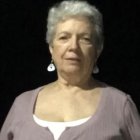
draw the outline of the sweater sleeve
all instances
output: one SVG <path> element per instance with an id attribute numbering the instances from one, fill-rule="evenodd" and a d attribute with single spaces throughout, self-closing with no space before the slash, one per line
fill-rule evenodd
<path id="1" fill-rule="evenodd" d="M 15 104 L 14 102 L 9 112 L 3 125 L 0 133 L 0 140 L 13 140 L 13 133 L 12 133 L 14 128 L 13 127 L 12 125 L 15 119 Z"/>
<path id="2" fill-rule="evenodd" d="M 125 125 L 127 129 L 128 134 L 126 135 L 129 135 L 131 140 L 140 140 L 140 117 L 137 109 L 134 103 L 130 97 L 131 96 L 127 96 L 127 98 L 124 109 L 124 119 Z"/>

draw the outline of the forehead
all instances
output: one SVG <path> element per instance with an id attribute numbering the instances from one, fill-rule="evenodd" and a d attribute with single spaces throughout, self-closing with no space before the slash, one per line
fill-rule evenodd
<path id="1" fill-rule="evenodd" d="M 62 21 L 57 23 L 55 31 L 56 33 L 57 34 L 65 32 L 71 32 L 86 33 L 92 33 L 93 31 L 93 25 L 89 19 L 84 17 L 73 17 L 75 18 L 71 17 L 73 18 L 68 18 Z"/>

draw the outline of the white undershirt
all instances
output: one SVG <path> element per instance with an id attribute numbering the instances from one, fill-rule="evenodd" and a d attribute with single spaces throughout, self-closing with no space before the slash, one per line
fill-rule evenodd
<path id="1" fill-rule="evenodd" d="M 50 131 L 51 131 L 53 135 L 55 140 L 58 140 L 60 136 L 65 129 L 66 127 L 70 127 L 79 125 L 86 122 L 90 117 L 89 117 L 82 119 L 74 121 L 66 122 L 55 122 L 45 121 L 38 118 L 36 117 L 38 116 L 33 115 L 33 118 L 35 122 L 39 125 L 43 127 L 48 127 Z"/>

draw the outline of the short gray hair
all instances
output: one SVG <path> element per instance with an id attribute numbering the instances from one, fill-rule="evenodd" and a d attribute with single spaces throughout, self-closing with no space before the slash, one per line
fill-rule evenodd
<path id="1" fill-rule="evenodd" d="M 49 44 L 51 44 L 55 32 L 55 28 L 57 24 L 66 18 L 73 16 L 84 16 L 88 18 L 92 25 L 94 25 L 96 37 L 95 35 L 95 44 L 97 47 L 97 49 L 102 50 L 103 46 L 103 30 L 102 15 L 95 6 L 91 5 L 85 1 L 73 0 L 65 0 L 57 4 L 51 8 L 50 8 L 48 16 L 47 33 L 46 35 L 47 39 L 46 39 Z"/>

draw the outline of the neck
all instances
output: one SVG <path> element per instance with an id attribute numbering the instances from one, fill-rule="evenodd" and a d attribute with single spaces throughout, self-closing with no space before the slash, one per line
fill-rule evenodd
<path id="1" fill-rule="evenodd" d="M 72 78 L 67 79 L 69 78 L 65 79 L 61 77 L 58 77 L 57 83 L 61 88 L 65 88 L 69 90 L 72 89 L 83 89 L 87 90 L 92 88 L 96 86 L 97 85 L 94 79 L 91 77 L 87 79 L 86 78 L 84 79 L 79 80 L 79 78 L 77 81 L 76 76 L 73 80 Z"/>

